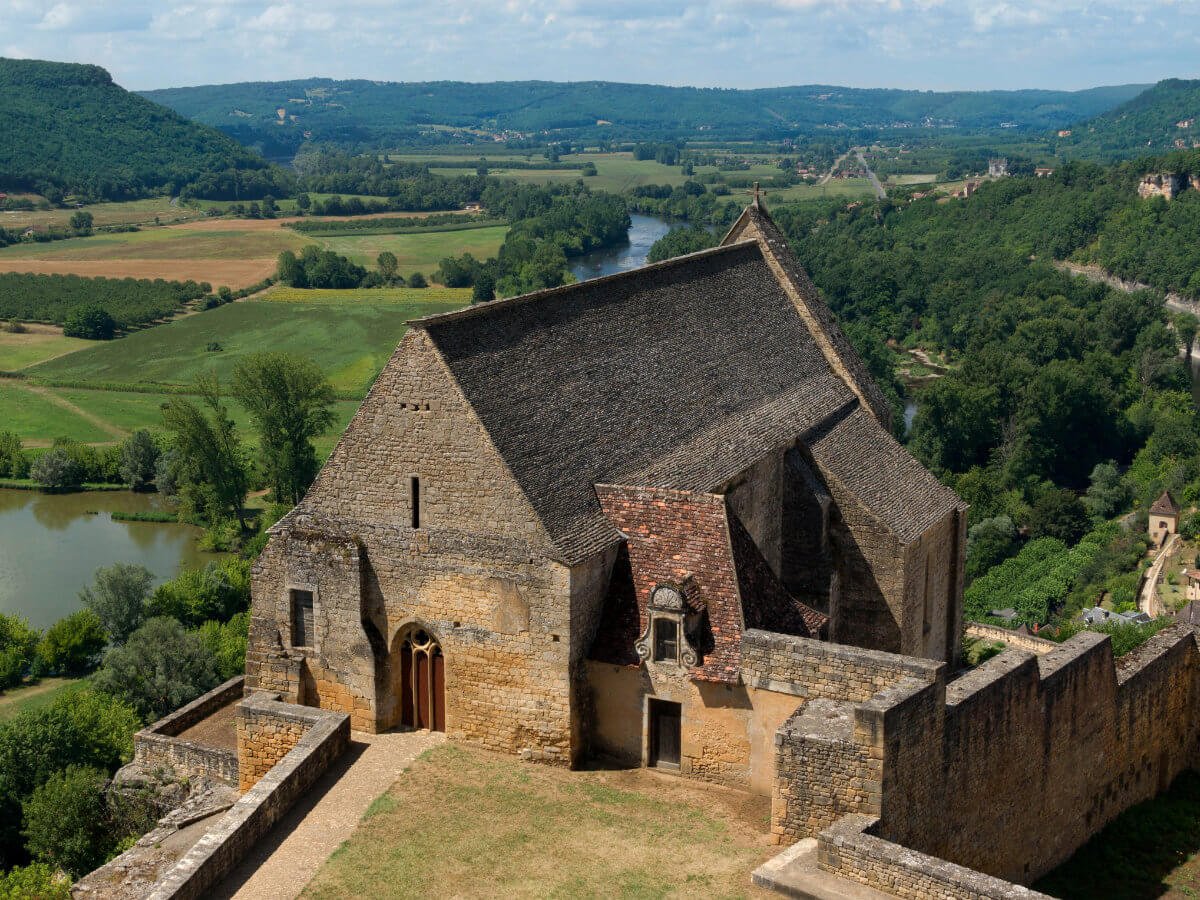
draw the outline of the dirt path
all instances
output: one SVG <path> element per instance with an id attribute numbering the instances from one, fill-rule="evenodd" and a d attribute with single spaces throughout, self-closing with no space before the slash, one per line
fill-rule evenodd
<path id="1" fill-rule="evenodd" d="M 116 439 L 121 440 L 128 437 L 129 433 L 106 420 L 86 410 L 74 403 L 62 397 L 45 387 L 27 382 L 21 381 L 12 382 L 19 388 L 40 396 L 52 403 L 80 417 L 104 431 Z"/>
<path id="2" fill-rule="evenodd" d="M 1138 605 L 1140 610 L 1152 618 L 1158 618 L 1166 613 L 1158 590 L 1158 586 L 1164 568 L 1169 559 L 1175 555 L 1179 548 L 1180 539 L 1178 534 L 1172 534 L 1165 545 L 1159 552 L 1144 581 Z"/>
<path id="3" fill-rule="evenodd" d="M 420 754 L 444 741 L 444 734 L 425 732 L 370 735 L 355 732 L 350 750 L 334 769 L 321 779 L 225 881 L 209 895 L 216 900 L 290 900 L 298 896 L 327 858 L 349 837 L 374 799 L 384 793 Z"/>
<path id="4" fill-rule="evenodd" d="M 882 199 L 886 199 L 886 192 L 880 181 L 874 172 L 868 165 L 863 155 L 862 148 L 855 148 L 855 153 L 860 164 L 866 172 L 871 182 L 877 198 Z"/>

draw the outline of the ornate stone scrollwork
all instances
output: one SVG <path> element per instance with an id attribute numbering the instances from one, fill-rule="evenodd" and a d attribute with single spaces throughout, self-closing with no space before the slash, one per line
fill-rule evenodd
<path id="1" fill-rule="evenodd" d="M 685 628 L 687 617 L 687 606 L 682 589 L 672 584 L 659 584 L 651 591 L 646 628 L 634 643 L 634 649 L 640 661 L 647 662 L 653 659 L 654 628 L 656 620 L 669 620 L 675 622 L 676 630 L 677 654 L 675 659 L 660 659 L 655 662 L 671 662 L 691 668 L 700 664 L 699 654 L 688 638 Z"/>

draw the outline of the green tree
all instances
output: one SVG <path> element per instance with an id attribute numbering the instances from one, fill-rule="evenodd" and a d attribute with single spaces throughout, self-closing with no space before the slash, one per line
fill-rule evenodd
<path id="1" fill-rule="evenodd" d="M 102 651 L 108 643 L 108 638 L 100 619 L 92 609 L 82 609 L 59 620 L 46 630 L 37 646 L 36 654 L 40 667 L 48 673 L 62 675 L 81 675 L 94 668 Z"/>
<path id="2" fill-rule="evenodd" d="M 112 317 L 104 307 L 94 303 L 77 306 L 68 312 L 63 323 L 63 332 L 64 336 L 98 340 L 108 340 L 113 338 L 116 330 L 116 324 Z"/>
<path id="3" fill-rule="evenodd" d="M 141 714 L 151 720 L 160 718 L 219 684 L 215 659 L 195 633 L 186 631 L 178 621 L 165 617 L 156 617 L 146 621 L 123 645 L 109 650 L 94 678 L 95 687 L 128 703 Z"/>
<path id="4" fill-rule="evenodd" d="M 154 480 L 160 450 L 150 433 L 143 428 L 131 434 L 122 444 L 121 451 L 120 474 L 125 481 L 134 490 L 144 487 Z"/>
<path id="5" fill-rule="evenodd" d="M 194 627 L 208 620 L 224 621 L 248 608 L 250 599 L 250 565 L 246 559 L 233 558 L 219 561 L 213 561 L 198 569 L 186 569 L 173 579 L 164 583 L 156 588 L 148 604 L 148 615 L 173 617 L 186 625 Z"/>
<path id="6" fill-rule="evenodd" d="M 242 611 L 225 623 L 210 620 L 202 624 L 198 630 L 197 635 L 201 643 L 214 658 L 220 680 L 227 680 L 245 671 L 245 656 L 248 643 L 249 615 Z"/>
<path id="7" fill-rule="evenodd" d="M 0 873 L 0 900 L 70 900 L 70 889 L 71 879 L 57 869 L 43 863 L 33 863 L 26 866 L 15 867 L 5 873 Z"/>
<path id="8" fill-rule="evenodd" d="M 387 281 L 393 281 L 396 277 L 398 270 L 398 260 L 394 253 L 386 250 L 379 253 L 377 260 L 377 264 L 380 274 Z"/>
<path id="9" fill-rule="evenodd" d="M 424 288 L 428 286 L 427 280 L 423 274 L 418 271 L 412 273 L 407 280 L 407 286 L 414 288 Z"/>
<path id="10" fill-rule="evenodd" d="M 115 644 L 121 644 L 142 624 L 146 615 L 146 603 L 149 598 L 154 579 L 153 574 L 143 566 L 118 562 L 112 566 L 97 569 L 93 577 L 93 584 L 83 589 L 79 595 L 82 603 L 97 616 L 105 632 Z"/>
<path id="11" fill-rule="evenodd" d="M 38 456 L 30 467 L 29 474 L 32 479 L 47 488 L 61 490 L 77 486 L 82 482 L 84 473 L 76 461 L 63 448 L 55 448 Z"/>
<path id="12" fill-rule="evenodd" d="M 472 288 L 472 303 L 477 303 L 488 302 L 495 299 L 495 278 L 485 269 L 480 272 L 476 278 Z"/>
<path id="13" fill-rule="evenodd" d="M 1200 320 L 1194 314 L 1186 312 L 1177 312 L 1171 318 L 1177 335 L 1189 357 L 1191 356 L 1194 343 L 1197 333 L 1200 329 Z"/>
<path id="14" fill-rule="evenodd" d="M 1044 492 L 1033 504 L 1029 520 L 1030 536 L 1035 539 L 1045 537 L 1056 538 L 1069 546 L 1077 542 L 1088 531 L 1089 521 L 1086 509 L 1075 493 L 1069 490 L 1053 488 Z"/>
<path id="15" fill-rule="evenodd" d="M 30 465 L 27 457 L 22 450 L 22 443 L 20 438 L 15 432 L 0 432 L 0 477 L 23 478 L 28 475 Z"/>
<path id="16" fill-rule="evenodd" d="M 308 286 L 305 274 L 305 270 L 294 252 L 290 250 L 284 250 L 279 255 L 277 261 L 276 280 L 284 284 L 299 288 L 303 288 Z"/>
<path id="17" fill-rule="evenodd" d="M 966 571 L 968 579 L 974 580 L 996 565 L 1016 554 L 1019 548 L 1016 528 L 1011 518 L 1005 514 L 983 520 L 969 529 Z"/>
<path id="18" fill-rule="evenodd" d="M 297 208 L 302 211 L 306 211 L 310 209 L 311 205 L 311 199 L 307 193 L 300 193 L 296 198 L 295 204 Z"/>
<path id="19" fill-rule="evenodd" d="M 174 396 L 163 410 L 164 425 L 173 433 L 175 449 L 178 453 L 180 470 L 187 485 L 200 490 L 192 490 L 193 506 L 209 525 L 215 525 L 223 519 L 234 518 L 244 532 L 245 528 L 244 500 L 248 487 L 248 473 L 234 422 L 222 400 L 216 375 L 200 376 L 196 382 L 196 390 L 201 399 L 201 407 L 183 396 Z"/>
<path id="20" fill-rule="evenodd" d="M 23 833 L 28 851 L 35 860 L 59 867 L 77 879 L 102 864 L 117 843 L 105 802 L 104 790 L 108 778 L 106 772 L 94 767 L 73 765 L 60 772 L 56 773 L 36 788 L 23 805 Z"/>
<path id="21" fill-rule="evenodd" d="M 234 367 L 232 393 L 248 411 L 258 431 L 267 475 L 273 487 L 276 501 L 293 505 L 299 502 L 320 468 L 312 442 L 333 424 L 334 392 L 321 370 L 309 360 L 282 352 L 251 354 Z"/>
<path id="22" fill-rule="evenodd" d="M 0 691 L 19 684 L 26 670 L 34 661 L 39 636 L 28 624 L 27 620 L 19 616 L 0 613 Z"/>
<path id="23" fill-rule="evenodd" d="M 1098 520 L 1107 519 L 1125 510 L 1132 501 L 1132 492 L 1113 461 L 1109 461 L 1096 464 L 1091 473 L 1089 486 L 1083 500 L 1084 506 L 1091 517 Z"/>
<path id="24" fill-rule="evenodd" d="M 88 690 L 64 693 L 45 707 L 25 710 L 0 725 L 0 868 L 23 861 L 24 853 L 20 834 L 22 803 L 53 774 L 73 765 L 93 766 L 110 773 L 132 757 L 132 736 L 141 724 L 133 709 L 117 699 Z"/>
<path id="25" fill-rule="evenodd" d="M 91 213 L 86 211 L 80 210 L 73 214 L 70 220 L 70 227 L 81 236 L 87 236 L 92 234 L 94 220 Z"/>

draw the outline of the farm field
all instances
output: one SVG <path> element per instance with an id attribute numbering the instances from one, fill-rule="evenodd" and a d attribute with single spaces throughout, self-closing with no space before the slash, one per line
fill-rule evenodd
<path id="1" fill-rule="evenodd" d="M 137 232 L 109 234 L 44 243 L 16 245 L 0 250 L 0 271 L 71 274 L 117 278 L 125 277 L 207 281 L 215 287 L 225 285 L 236 289 L 259 281 L 273 273 L 278 253 L 285 249 L 297 250 L 311 241 L 271 220 L 207 220 L 172 226 L 153 227 Z"/>
<path id="2" fill-rule="evenodd" d="M 386 792 L 372 803 L 349 839 L 334 852 L 301 894 L 309 900 L 350 897 L 397 898 L 419 895 L 490 898 L 561 897 L 771 897 L 749 883 L 749 871 L 777 849 L 763 844 L 769 818 L 765 798 L 643 770 L 576 771 L 525 764 L 514 758 L 447 744 L 424 753 Z"/>
<path id="3" fill-rule="evenodd" d="M 228 379 L 238 358 L 264 349 L 295 352 L 313 360 L 325 371 L 337 391 L 361 397 L 404 333 L 407 320 L 468 304 L 470 291 L 463 290 L 454 295 L 439 292 L 436 298 L 407 299 L 418 290 L 394 299 L 379 291 L 342 291 L 344 303 L 333 302 L 328 296 L 309 302 L 294 299 L 286 302 L 243 301 L 180 319 L 110 342 L 100 344 L 28 369 L 29 378 L 101 386 L 136 384 L 187 386 L 202 372 L 215 371 L 222 380 Z M 220 352 L 205 349 L 213 343 L 220 345 Z"/>
<path id="4" fill-rule="evenodd" d="M 902 185 L 927 184 L 936 182 L 937 178 L 937 173 L 920 173 L 916 174 L 894 174 L 887 176 L 882 180 L 888 185 Z"/>
<path id="5" fill-rule="evenodd" d="M 26 446 L 49 446 L 56 437 L 67 437 L 86 443 L 102 443 L 114 440 L 115 435 L 64 403 L 59 403 L 51 392 L 45 389 L 39 389 L 15 379 L 0 380 L 0 422 L 4 430 L 16 433 Z"/>
<path id="6" fill-rule="evenodd" d="M 874 191 L 868 178 L 848 178 L 846 179 L 832 179 L 823 185 L 798 184 L 782 189 L 775 189 L 763 192 L 766 199 L 777 203 L 840 198 L 849 200 L 872 197 Z M 744 202 L 741 196 L 735 193 L 731 196 L 738 203 Z"/>
<path id="7" fill-rule="evenodd" d="M 430 233 L 378 234 L 332 237 L 310 236 L 327 249 L 347 257 L 357 264 L 373 268 L 378 254 L 386 250 L 396 254 L 400 273 L 406 276 L 415 270 L 427 274 L 436 270 L 441 260 L 449 256 L 458 256 L 468 252 L 481 260 L 496 254 L 508 230 L 508 226 L 498 225 L 489 227 Z"/>
<path id="8" fill-rule="evenodd" d="M 24 333 L 16 334 L 0 331 L 0 371 L 16 371 L 49 359 L 88 347 L 92 342 L 77 338 L 64 337 L 58 327 L 45 325 L 27 325 Z"/>
<path id="9" fill-rule="evenodd" d="M 121 202 L 107 202 L 85 205 L 82 209 L 92 214 L 95 226 L 154 223 L 156 216 L 163 225 L 197 219 L 202 211 L 181 205 L 173 205 L 167 197 Z M 0 210 L 0 227 L 11 229 L 23 229 L 32 226 L 67 226 L 71 218 L 78 210 L 74 208 L 43 210 Z"/>

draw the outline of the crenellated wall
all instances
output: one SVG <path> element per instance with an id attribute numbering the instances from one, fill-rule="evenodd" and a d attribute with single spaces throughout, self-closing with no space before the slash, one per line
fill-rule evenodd
<path id="1" fill-rule="evenodd" d="M 947 685 L 943 671 L 903 670 L 899 656 L 891 667 L 881 664 L 873 677 L 899 676 L 864 701 L 842 686 L 844 704 L 810 702 L 779 730 L 773 827 L 778 837 L 812 837 L 847 813 L 876 817 L 870 833 L 879 839 L 1009 881 L 1026 884 L 1059 865 L 1120 812 L 1163 791 L 1179 773 L 1200 763 L 1200 654 L 1196 631 L 1181 626 L 1165 630 L 1129 655 L 1114 662 L 1108 636 L 1087 632 L 1042 655 L 1010 649 Z M 846 655 L 821 654 L 792 640 L 790 670 L 822 672 L 837 684 L 866 686 L 862 661 Z"/>

